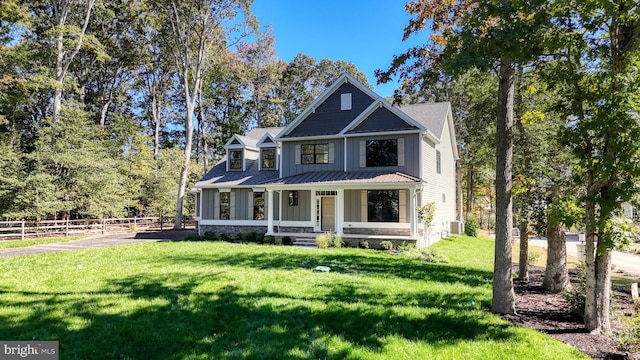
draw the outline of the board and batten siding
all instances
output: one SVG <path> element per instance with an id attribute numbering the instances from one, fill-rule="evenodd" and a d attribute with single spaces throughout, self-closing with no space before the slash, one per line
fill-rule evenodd
<path id="1" fill-rule="evenodd" d="M 343 153 L 343 139 L 331 139 L 329 140 L 286 141 L 282 143 L 282 176 L 285 177 L 313 171 L 342 171 L 344 158 Z M 329 144 L 329 164 L 301 164 L 300 161 L 301 152 L 300 148 L 302 144 L 306 145 L 321 144 Z"/>
<path id="2" fill-rule="evenodd" d="M 399 135 L 381 134 L 377 136 L 356 137 L 348 138 L 347 143 L 347 171 L 369 171 L 374 170 L 397 171 L 416 177 L 420 177 L 419 153 L 420 143 L 420 134 L 407 134 Z M 363 153 L 363 141 L 366 149 L 366 141 L 373 140 L 384 140 L 386 139 L 398 139 L 398 166 L 378 167 L 371 167 L 361 166 L 367 155 Z"/>
<path id="3" fill-rule="evenodd" d="M 427 202 L 434 202 L 436 207 L 433 224 L 432 235 L 435 239 L 450 232 L 450 222 L 456 220 L 456 177 L 455 160 L 452 146 L 449 135 L 449 130 L 448 122 L 445 122 L 440 144 L 435 144 L 423 137 L 422 140 L 422 155 L 423 159 L 422 172 L 422 178 L 425 182 L 423 190 L 420 195 L 420 206 L 424 206 Z M 437 174 L 437 158 L 436 151 L 440 151 L 441 163 L 441 173 Z"/>
<path id="4" fill-rule="evenodd" d="M 234 220 L 253 220 L 253 202 L 249 203 L 249 201 L 253 199 L 253 193 L 252 189 L 247 188 L 231 189 L 231 207 L 235 213 L 230 217 Z M 201 194 L 202 208 L 202 220 L 219 220 L 219 191 L 216 189 L 203 189 Z M 279 212 L 279 207 L 278 194 L 274 192 L 274 220 L 278 220 Z M 271 200 L 267 199 L 265 203 L 265 211 L 268 211 L 268 204 Z M 264 196 L 267 196 L 266 191 Z"/>
<path id="5" fill-rule="evenodd" d="M 289 206 L 289 190 L 282 190 L 282 221 L 311 221 L 311 191 L 307 190 L 298 190 L 298 205 L 294 206 Z"/>

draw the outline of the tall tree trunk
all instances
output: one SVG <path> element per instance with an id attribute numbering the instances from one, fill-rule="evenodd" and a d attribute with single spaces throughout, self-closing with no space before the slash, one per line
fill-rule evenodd
<path id="1" fill-rule="evenodd" d="M 519 258 L 519 271 L 518 278 L 522 281 L 529 282 L 529 275 L 528 260 L 529 256 L 528 229 L 528 219 L 522 216 L 519 226 L 519 239 L 520 243 Z"/>
<path id="2" fill-rule="evenodd" d="M 57 36 L 55 41 L 56 57 L 54 81 L 55 85 L 52 114 L 52 124 L 54 132 L 54 140 L 56 135 L 55 132 L 60 120 L 64 82 L 68 69 L 70 65 L 82 46 L 85 33 L 90 19 L 91 13 L 95 0 L 88 0 L 81 30 L 77 37 L 74 48 L 68 53 L 64 49 L 65 36 L 61 33 Z M 68 0 L 53 1 L 55 27 L 64 27 L 71 8 L 72 1 Z"/>
<path id="3" fill-rule="evenodd" d="M 564 225 L 556 221 L 548 220 L 546 229 L 547 245 L 547 260 L 543 283 L 543 287 L 547 290 L 558 293 L 570 286 L 566 257 L 566 237 Z"/>
<path id="4" fill-rule="evenodd" d="M 510 60 L 502 59 L 499 70 L 499 81 L 497 114 L 496 151 L 496 219 L 495 250 L 493 286 L 492 312 L 502 314 L 515 314 L 515 296 L 512 275 L 512 257 L 511 234 L 513 226 L 512 193 L 513 123 L 515 64 Z"/>
<path id="5" fill-rule="evenodd" d="M 596 289 L 597 311 L 602 332 L 608 333 L 611 332 L 610 317 L 609 313 L 610 311 L 611 275 L 611 251 L 602 246 L 599 243 L 596 258 Z"/>
<path id="6" fill-rule="evenodd" d="M 598 314 L 598 308 L 596 294 L 596 277 L 595 254 L 595 238 L 596 234 L 595 219 L 595 203 L 587 193 L 585 204 L 586 245 L 585 243 L 585 289 L 586 293 L 584 318 L 585 326 L 588 331 L 598 332 L 601 326 Z M 592 174 L 590 174 L 590 180 L 592 180 Z"/>
<path id="7" fill-rule="evenodd" d="M 182 226 L 182 222 L 184 201 L 184 197 L 188 180 L 190 159 L 191 161 L 192 142 L 194 130 L 193 122 L 194 106 L 192 102 L 188 100 L 187 103 L 187 117 L 185 120 L 185 138 L 184 162 L 181 171 L 177 200 L 176 217 L 174 223 L 174 229 L 179 230 Z M 188 90 L 184 90 L 187 93 L 184 98 L 189 99 Z M 186 89 L 188 89 L 188 84 L 185 83 Z"/>
<path id="8" fill-rule="evenodd" d="M 470 214 L 472 212 L 473 198 L 473 194 L 474 172 L 474 167 L 472 163 L 470 163 L 468 167 L 467 179 L 466 188 L 466 214 Z"/>

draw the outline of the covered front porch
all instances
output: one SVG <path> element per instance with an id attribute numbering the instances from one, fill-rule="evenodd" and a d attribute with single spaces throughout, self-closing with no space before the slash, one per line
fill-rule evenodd
<path id="1" fill-rule="evenodd" d="M 347 239 L 355 239 L 407 240 L 414 241 L 420 236 L 416 209 L 419 203 L 419 194 L 423 185 L 420 180 L 401 173 L 370 173 L 365 172 L 357 174 L 344 173 L 330 174 L 322 173 L 304 174 L 277 180 L 265 185 L 268 199 L 278 199 L 279 203 L 269 202 L 266 213 L 267 235 L 292 237 L 307 234 L 330 232 Z"/>

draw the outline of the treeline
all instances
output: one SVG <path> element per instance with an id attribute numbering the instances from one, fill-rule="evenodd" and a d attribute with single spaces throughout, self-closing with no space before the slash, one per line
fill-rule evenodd
<path id="1" fill-rule="evenodd" d="M 247 0 L 137 0 L 131 1 L 75 0 L 28 1 L 3 0 L 0 4 L 0 209 L 2 220 L 134 216 L 169 216 L 193 213 L 193 199 L 185 194 L 193 183 L 221 156 L 220 147 L 234 134 L 255 126 L 283 126 L 290 121 L 344 71 L 366 84 L 367 78 L 351 63 L 324 59 L 319 61 L 301 53 L 288 63 L 277 58 L 273 38 L 268 28 L 261 32 Z"/>

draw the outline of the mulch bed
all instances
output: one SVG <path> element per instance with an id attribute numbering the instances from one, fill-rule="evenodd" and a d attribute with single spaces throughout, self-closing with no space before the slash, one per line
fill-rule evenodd
<path id="1" fill-rule="evenodd" d="M 516 300 L 515 304 L 517 315 L 503 317 L 514 323 L 541 331 L 562 342 L 572 346 L 594 359 L 627 359 L 640 360 L 640 352 L 626 352 L 618 350 L 614 338 L 601 334 L 590 334 L 585 328 L 581 318 L 570 313 L 569 304 L 562 295 L 549 292 L 542 288 L 544 269 L 540 267 L 530 267 L 530 282 L 514 281 Z M 612 306 L 618 314 L 629 316 L 634 312 L 630 291 L 621 289 L 613 289 L 614 296 L 612 300 Z M 611 320 L 614 332 L 620 329 L 621 325 L 613 314 Z M 570 270 L 570 277 L 574 284 L 577 277 L 576 270 Z M 517 274 L 517 265 L 514 265 L 514 270 Z"/>

